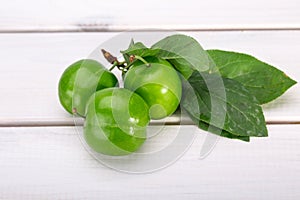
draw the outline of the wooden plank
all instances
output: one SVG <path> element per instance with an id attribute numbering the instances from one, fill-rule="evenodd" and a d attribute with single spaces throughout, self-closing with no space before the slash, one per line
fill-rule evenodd
<path id="1" fill-rule="evenodd" d="M 68 65 L 79 59 L 87 57 L 99 45 L 106 42 L 114 36 L 118 36 L 118 33 L 80 33 L 76 34 L 68 33 L 63 33 L 59 34 L 1 34 L 0 41 L 0 55 L 2 59 L 0 70 L 0 86 L 1 90 L 0 119 L 0 126 L 53 125 L 70 125 L 74 124 L 73 117 L 67 114 L 59 104 L 57 92 L 57 85 L 61 74 Z M 228 50 L 245 52 L 253 55 L 264 61 L 272 64 L 278 67 L 296 80 L 300 80 L 299 66 L 300 60 L 298 53 L 300 50 L 300 31 L 270 31 L 258 32 L 252 31 L 238 32 L 188 32 L 188 34 L 196 38 L 206 49 L 213 48 L 218 48 Z M 264 107 L 266 118 L 270 123 L 300 123 L 300 86 L 296 85 L 280 98 Z M 148 38 L 146 42 L 153 40 L 159 36 L 155 31 L 154 33 L 131 33 L 138 38 Z M 126 39 L 116 41 L 121 44 L 119 48 L 111 47 L 106 47 L 115 53 L 120 49 L 125 49 L 129 41 Z M 167 120 L 173 123 L 179 123 L 180 119 L 176 116 Z M 100 53 L 92 54 L 95 57 L 103 59 Z M 185 123 L 190 123 L 184 118 Z"/>
<path id="2" fill-rule="evenodd" d="M 246 1 L 238 1 L 232 0 L 224 1 L 220 0 L 204 1 L 188 0 L 184 2 L 177 0 L 171 2 L 154 0 L 141 3 L 137 0 L 119 1 L 115 0 L 107 1 L 102 1 L 92 0 L 87 2 L 83 1 L 66 0 L 62 2 L 58 0 L 44 1 L 29 0 L 25 3 L 20 0 L 15 1 L 7 1 L 0 8 L 0 32 L 23 32 L 66 31 L 118 31 L 132 29 L 143 29 L 147 28 L 162 29 L 191 30 L 210 30 L 215 29 L 219 30 L 246 29 L 300 29 L 300 3 L 296 0 L 288 0 L 262 1 L 258 0 Z"/>
<path id="3" fill-rule="evenodd" d="M 300 152 L 299 148 L 300 142 L 299 125 L 272 125 L 268 127 L 270 134 L 268 138 L 255 138 L 249 143 L 226 139 L 220 139 L 210 155 L 204 159 L 199 159 L 199 152 L 206 135 L 203 131 L 199 131 L 193 144 L 186 154 L 170 167 L 150 174 L 134 175 L 114 171 L 103 166 L 90 156 L 81 144 L 74 128 L 69 127 L 51 128 L 47 127 L 35 128 L 0 128 L 0 199 L 90 199 L 191 199 L 247 199 L 251 200 L 262 199 L 293 199 L 298 200 L 300 196 L 299 188 L 300 184 Z M 185 126 L 185 132 L 193 131 L 196 127 L 190 126 Z M 178 127 L 166 127 L 170 133 Z M 158 140 L 162 143 L 166 140 Z"/>

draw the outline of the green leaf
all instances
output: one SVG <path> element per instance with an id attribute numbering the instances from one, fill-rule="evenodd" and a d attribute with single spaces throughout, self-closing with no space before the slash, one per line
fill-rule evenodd
<path id="1" fill-rule="evenodd" d="M 193 70 L 201 71 L 205 71 L 210 69 L 210 61 L 209 57 L 207 53 L 195 39 L 185 35 L 177 34 L 175 35 L 169 36 L 159 41 L 152 46 L 151 49 L 156 50 L 160 50 L 157 55 L 159 57 L 167 60 L 174 65 L 175 68 L 187 79 L 193 72 Z"/>
<path id="2" fill-rule="evenodd" d="M 129 47 L 133 46 L 135 43 L 133 37 L 130 42 L 130 43 Z"/>
<path id="3" fill-rule="evenodd" d="M 214 126 L 210 125 L 209 124 L 197 119 L 197 118 L 190 115 L 189 115 L 193 122 L 201 129 L 221 136 L 224 137 L 232 139 L 237 139 L 248 142 L 250 141 L 250 137 L 248 136 L 240 136 L 234 135 L 230 133 L 229 132 L 218 128 Z"/>
<path id="4" fill-rule="evenodd" d="M 137 55 L 143 57 L 152 56 L 156 56 L 160 50 L 158 49 L 153 49 L 147 48 L 144 44 L 140 42 L 134 43 L 131 42 L 131 43 L 128 49 L 120 52 L 123 54 L 123 55 L 127 63 L 129 63 L 129 59 L 128 59 L 130 55 Z"/>
<path id="5" fill-rule="evenodd" d="M 222 77 L 215 74 L 201 73 L 195 71 L 187 81 L 183 81 L 184 90 L 181 105 L 187 112 L 193 121 L 202 129 L 215 133 L 219 130 L 218 134 L 225 137 L 240 139 L 247 141 L 252 136 L 262 137 L 267 135 L 267 129 L 262 109 L 257 100 L 244 86 L 237 81 Z"/>
<path id="6" fill-rule="evenodd" d="M 249 55 L 244 54 L 240 53 L 217 50 L 207 50 L 208 53 L 214 62 L 216 67 L 214 71 L 219 71 L 221 75 L 228 78 L 233 79 L 243 84 L 258 100 L 260 104 L 263 104 L 271 101 L 282 95 L 285 91 L 297 82 L 293 80 L 281 71 L 272 66 L 257 59 Z"/>
<path id="7" fill-rule="evenodd" d="M 124 53 L 123 56 L 126 62 L 129 63 L 130 62 L 129 59 L 130 55 L 128 55 Z M 132 48 L 133 47 L 135 43 L 133 38 L 132 38 L 128 47 L 128 49 Z"/>

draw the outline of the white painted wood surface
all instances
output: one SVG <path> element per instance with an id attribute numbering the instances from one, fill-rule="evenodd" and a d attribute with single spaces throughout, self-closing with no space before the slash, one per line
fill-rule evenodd
<path id="1" fill-rule="evenodd" d="M 1 91 L 0 118 L 0 125 L 68 125 L 73 124 L 73 117 L 66 113 L 60 105 L 58 100 L 57 89 L 58 82 L 61 75 L 65 68 L 70 64 L 79 59 L 86 58 L 99 45 L 119 33 L 59 33 L 54 34 L 0 34 L 0 56 L 2 60 L 0 68 Z M 196 38 L 206 49 L 213 48 L 244 52 L 252 55 L 281 69 L 294 79 L 300 81 L 300 58 L 298 54 L 300 51 L 300 31 L 266 31 L 262 32 L 248 31 L 243 32 L 237 31 L 229 32 L 188 32 L 188 34 Z M 287 91 L 284 95 L 273 102 L 264 106 L 265 115 L 267 120 L 271 123 L 282 122 L 300 122 L 300 89 L 299 84 Z M 129 41 L 125 41 L 120 45 L 120 49 L 125 49 Z M 178 116 L 167 119 L 170 121 L 179 122 Z M 97 55 L 103 59 L 100 53 Z"/>
<path id="2" fill-rule="evenodd" d="M 24 200 L 57 199 L 137 199 L 214 199 L 230 200 L 237 199 L 256 200 L 260 199 L 287 200 L 298 200 L 300 196 L 299 190 L 300 178 L 300 137 L 299 133 L 300 125 L 268 125 L 270 134 L 268 138 L 255 138 L 249 143 L 225 139 L 220 139 L 211 154 L 203 160 L 199 160 L 199 153 L 206 134 L 200 130 L 194 143 L 185 155 L 174 164 L 166 169 L 150 174 L 135 175 L 117 172 L 104 167 L 92 158 L 82 146 L 73 127 L 49 128 L 45 127 L 27 128 L 0 128 L 0 199 L 20 199 Z M 187 132 L 196 128 L 192 126 L 185 126 Z M 169 127 L 170 131 L 175 127 Z"/>
<path id="3" fill-rule="evenodd" d="M 184 30 L 215 29 L 299 29 L 300 25 L 300 14 L 299 16 L 300 5 L 298 0 L 267 0 L 263 1 L 259 0 L 244 1 L 230 0 L 225 1 L 221 0 L 211 0 L 207 1 L 187 0 L 183 1 L 177 0 L 169 1 L 161 1 L 157 0 L 145 1 L 130 0 L 124 1 L 112 0 L 108 1 L 90 0 L 66 0 L 62 1 L 58 0 L 28 0 L 26 1 L 18 0 L 2 2 L 0 9 L 0 32 L 29 31 L 88 31 L 96 30 L 109 31 L 140 28 L 167 28 Z"/>
<path id="4" fill-rule="evenodd" d="M 29 0 L 25 1 L 16 0 L 1 2 L 0 11 L 0 56 L 1 60 L 0 71 L 0 126 L 9 126 L 0 128 L 0 200 L 81 199 L 198 199 L 243 199 L 248 200 L 265 199 L 300 200 L 300 144 L 299 125 L 282 125 L 282 123 L 300 123 L 300 85 L 296 85 L 275 101 L 263 106 L 267 121 L 278 125 L 268 125 L 269 138 L 253 138 L 250 143 L 221 138 L 209 156 L 202 160 L 199 159 L 200 151 L 207 133 L 199 130 L 194 126 L 187 125 L 180 127 L 188 132 L 198 131 L 197 137 L 190 150 L 178 161 L 166 169 L 151 174 L 135 175 L 116 172 L 101 165 L 85 150 L 79 140 L 75 127 L 66 127 L 74 123 L 73 118 L 65 112 L 59 104 L 57 96 L 57 86 L 59 78 L 65 67 L 78 59 L 87 57 L 98 45 L 119 34 L 123 30 L 160 28 L 167 29 L 186 30 L 188 34 L 196 38 L 206 49 L 215 48 L 248 53 L 281 69 L 298 82 L 300 81 L 300 17 L 299 13 L 300 5 L 298 0 L 255 0 L 249 1 L 223 0 L 199 1 L 194 0 L 178 1 L 138 1 L 134 0 L 122 1 L 112 0 L 108 1 L 90 0 Z M 173 123 L 179 123 L 178 115 L 167 119 Z M 170 133 L 179 126 L 165 126 Z M 159 145 L 166 140 L 157 139 L 155 145 Z M 190 124 L 185 117 L 182 123 Z M 101 31 L 94 33 L 87 33 L 90 31 Z"/>

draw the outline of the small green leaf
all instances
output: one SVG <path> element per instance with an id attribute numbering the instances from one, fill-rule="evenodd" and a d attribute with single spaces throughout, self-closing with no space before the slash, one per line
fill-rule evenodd
<path id="1" fill-rule="evenodd" d="M 129 48 L 135 44 L 133 37 L 130 42 Z"/>
<path id="2" fill-rule="evenodd" d="M 128 47 L 128 49 L 132 48 L 133 47 L 135 43 L 133 38 L 132 38 Z M 130 62 L 129 59 L 130 55 L 124 54 L 123 55 L 123 56 L 126 62 L 129 63 Z"/>
<path id="3" fill-rule="evenodd" d="M 228 78 L 233 79 L 243 84 L 258 100 L 260 104 L 263 104 L 271 101 L 282 95 L 285 91 L 297 82 L 293 80 L 281 71 L 272 66 L 257 59 L 249 55 L 244 54 L 240 53 L 217 50 L 207 50 L 208 53 L 214 62 L 216 67 L 214 71 L 218 71 L 221 75 Z"/>
<path id="4" fill-rule="evenodd" d="M 187 112 L 194 122 L 202 129 L 215 133 L 215 128 L 223 130 L 219 135 L 230 138 L 235 138 L 247 141 L 248 137 L 255 136 L 260 137 L 267 136 L 267 129 L 262 109 L 257 100 L 244 86 L 237 81 L 222 77 L 215 74 L 201 73 L 195 71 L 188 80 L 183 82 L 184 92 L 181 105 Z"/>
<path id="5" fill-rule="evenodd" d="M 160 50 L 157 56 L 167 60 L 174 65 L 177 70 L 187 79 L 193 72 L 193 70 L 201 71 L 205 71 L 210 69 L 210 59 L 207 53 L 195 39 L 191 37 L 184 35 L 179 34 L 175 35 L 169 36 L 159 41 L 152 46 L 151 49 L 156 50 Z"/>
<path id="6" fill-rule="evenodd" d="M 129 63 L 129 61 L 128 59 L 130 55 L 136 55 L 142 57 L 152 56 L 156 56 L 160 50 L 158 49 L 150 49 L 146 47 L 143 43 L 139 42 L 135 43 L 131 43 L 128 49 L 120 52 L 123 54 L 123 55 L 126 61 Z"/>

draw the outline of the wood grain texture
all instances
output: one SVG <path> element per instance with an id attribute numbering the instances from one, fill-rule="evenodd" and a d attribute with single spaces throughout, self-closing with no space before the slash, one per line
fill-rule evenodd
<path id="1" fill-rule="evenodd" d="M 226 1 L 218 0 L 202 1 L 190 0 L 182 1 L 178 0 L 168 1 L 163 1 L 155 0 L 142 2 L 135 0 L 121 1 L 115 0 L 105 1 L 91 0 L 87 1 L 79 0 L 67 0 L 63 1 L 55 0 L 29 0 L 25 2 L 21 0 L 16 0 L 12 1 L 6 1 L 0 8 L 0 32 L 30 32 L 65 31 L 116 31 L 132 29 L 157 28 L 162 29 L 193 30 L 207 29 L 211 30 L 254 29 L 300 29 L 300 14 L 299 16 L 300 5 L 297 0 L 270 0 L 262 1 L 258 0 L 246 1 L 242 1 L 230 0 Z"/>
<path id="2" fill-rule="evenodd" d="M 0 69 L 0 89 L 1 93 L 0 116 L 0 126 L 53 125 L 70 125 L 74 124 L 73 117 L 67 114 L 59 104 L 57 92 L 58 83 L 60 76 L 66 67 L 78 59 L 86 58 L 99 45 L 117 35 L 118 33 L 63 33 L 59 34 L 0 34 L 0 56 L 2 59 Z M 300 50 L 300 31 L 281 31 L 275 32 L 271 31 L 259 32 L 252 31 L 238 32 L 189 32 L 188 34 L 196 38 L 206 49 L 217 48 L 248 53 L 256 57 L 277 67 L 285 72 L 295 80 L 300 80 L 300 57 L 297 55 Z M 300 86 L 296 85 L 279 98 L 273 102 L 264 106 L 265 115 L 267 120 L 271 123 L 300 123 Z M 125 49 L 129 41 L 125 40 L 120 42 L 120 46 L 114 49 L 113 53 L 117 53 L 119 49 Z M 167 120 L 172 123 L 179 123 L 180 119 L 176 116 Z M 100 53 L 93 54 L 94 57 L 103 59 Z M 191 123 L 185 118 L 183 118 L 184 123 Z M 136 35 L 145 38 L 145 35 Z M 113 47 L 107 47 L 109 51 Z"/>
<path id="3" fill-rule="evenodd" d="M 300 144 L 299 125 L 268 125 L 269 138 L 253 138 L 250 143 L 221 138 L 209 156 L 204 159 L 199 159 L 200 151 L 208 133 L 197 129 L 187 118 L 175 116 L 167 118 L 167 122 L 173 126 L 165 126 L 166 137 L 153 137 L 154 144 L 148 143 L 143 148 L 157 148 L 168 142 L 172 135 L 179 127 L 186 133 L 197 133 L 194 143 L 184 156 L 168 168 L 149 174 L 136 175 L 117 172 L 103 166 L 90 155 L 82 145 L 76 132 L 78 127 L 69 127 L 74 125 L 74 118 L 66 113 L 59 104 L 57 93 L 57 86 L 60 75 L 68 65 L 79 59 L 86 58 L 100 44 L 119 34 L 119 31 L 137 29 L 167 29 L 186 30 L 188 34 L 194 37 L 207 49 L 215 48 L 242 52 L 250 54 L 281 69 L 298 82 L 300 78 L 300 5 L 298 0 L 254 0 L 250 1 L 220 0 L 203 1 L 187 0 L 161 1 L 155 0 L 144 2 L 133 0 L 124 1 L 72 0 L 41 0 L 16 0 L 3 2 L 0 7 L 0 95 L 0 200 L 83 199 L 181 199 L 231 200 L 236 199 L 255 200 L 261 199 L 296 200 L 300 199 L 299 187 L 300 183 Z M 300 87 L 298 83 L 281 97 L 263 107 L 268 123 L 300 123 Z M 125 48 L 130 41 L 120 41 L 120 49 Z M 65 33 L 68 32 L 98 32 L 103 33 Z M 262 30 L 260 31 L 237 31 L 239 30 Z M 100 58 L 100 53 L 92 55 Z M 186 126 L 176 126 L 180 123 Z M 39 34 L 30 32 L 44 32 Z"/>
<path id="4" fill-rule="evenodd" d="M 122 173 L 111 170 L 103 166 L 91 157 L 81 144 L 74 128 L 68 127 L 16 128 L 0 128 L 0 199 L 18 200 L 53 199 L 134 199 L 220 199 L 224 200 L 241 199 L 251 200 L 262 199 L 275 199 L 296 200 L 300 198 L 299 186 L 300 182 L 300 152 L 299 148 L 300 142 L 299 125 L 272 125 L 268 127 L 270 134 L 269 138 L 255 138 L 249 143 L 221 138 L 210 155 L 204 159 L 199 160 L 199 153 L 203 142 L 206 136 L 205 132 L 199 130 L 194 143 L 184 156 L 171 166 L 167 168 L 154 173 L 137 175 Z M 196 127 L 190 126 L 185 126 L 185 131 L 193 131 Z M 169 132 L 177 127 L 167 127 Z"/>

